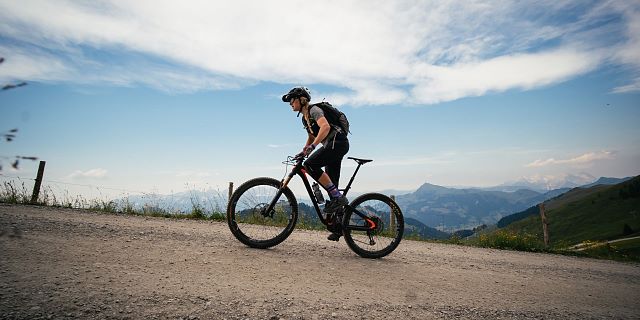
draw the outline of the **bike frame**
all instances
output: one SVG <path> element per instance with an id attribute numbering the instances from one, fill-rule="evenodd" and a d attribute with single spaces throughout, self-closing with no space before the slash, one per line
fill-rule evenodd
<path id="1" fill-rule="evenodd" d="M 311 186 L 307 177 L 307 173 L 303 165 L 304 159 L 296 159 L 296 162 L 292 170 L 282 182 L 278 191 L 273 199 L 265 211 L 267 213 L 272 211 L 281 196 L 294 176 L 298 175 L 302 180 L 315 210 L 321 222 L 325 225 L 327 225 L 327 221 L 322 214 L 316 198 L 315 197 Z M 358 226 L 350 225 L 344 226 L 345 229 L 352 230 L 369 231 L 375 227 L 375 223 L 367 216 L 349 205 L 345 205 L 345 210 L 349 210 L 367 221 L 367 226 Z M 358 165 L 345 189 L 340 189 L 345 196 L 349 191 L 357 173 L 362 164 L 358 162 Z"/>

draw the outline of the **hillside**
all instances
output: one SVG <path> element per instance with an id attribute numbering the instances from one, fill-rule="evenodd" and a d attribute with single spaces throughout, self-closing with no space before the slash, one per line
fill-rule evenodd
<path id="1" fill-rule="evenodd" d="M 611 187 L 607 185 L 597 185 L 589 188 L 575 188 L 550 199 L 550 200 L 545 201 L 545 210 L 552 210 L 572 202 L 578 201 L 590 195 Z M 497 226 L 498 228 L 502 228 L 512 223 L 526 218 L 530 216 L 539 215 L 539 202 L 525 210 L 502 218 L 498 221 Z"/>
<path id="2" fill-rule="evenodd" d="M 446 239 L 451 236 L 449 233 L 443 232 L 436 229 L 428 226 L 415 219 L 411 218 L 405 218 L 405 229 L 404 234 L 409 237 L 417 237 L 423 239 Z"/>
<path id="3" fill-rule="evenodd" d="M 565 204 L 583 199 L 583 198 L 600 191 L 606 189 L 611 185 L 618 184 L 632 179 L 634 177 L 620 178 L 612 178 L 602 177 L 593 183 L 571 189 L 558 189 L 547 193 L 549 200 L 544 201 L 546 210 L 552 210 Z M 527 217 L 539 214 L 539 203 L 536 204 L 523 211 L 506 216 L 500 219 L 497 224 L 497 228 L 502 228 L 514 222 L 527 218 Z"/>
<path id="4" fill-rule="evenodd" d="M 629 180 L 633 178 L 633 177 L 620 178 L 606 177 L 601 177 L 596 181 L 592 183 L 583 186 L 581 187 L 586 188 L 598 185 L 613 185 L 621 183 Z"/>
<path id="5" fill-rule="evenodd" d="M 551 201 L 546 206 L 546 213 L 549 224 L 549 230 L 551 245 L 556 247 L 567 246 L 589 240 L 610 240 L 620 238 L 631 233 L 640 231 L 640 176 L 639 176 L 625 182 L 612 186 L 600 185 L 585 189 L 576 189 Z M 536 214 L 525 219 L 510 224 L 503 229 L 519 233 L 527 233 L 542 236 L 540 216 Z M 625 225 L 630 226 L 631 232 L 625 229 Z"/>

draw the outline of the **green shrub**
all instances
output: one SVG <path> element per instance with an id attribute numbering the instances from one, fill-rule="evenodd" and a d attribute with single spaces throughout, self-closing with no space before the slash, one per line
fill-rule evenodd
<path id="1" fill-rule="evenodd" d="M 226 219 L 226 214 L 221 212 L 213 212 L 209 217 L 210 220 L 219 221 L 225 221 Z"/>
<path id="2" fill-rule="evenodd" d="M 117 208 L 117 204 L 115 201 L 111 200 L 105 201 L 107 200 L 93 200 L 90 206 L 89 205 L 89 210 L 104 212 L 111 213 L 115 213 L 118 211 Z"/>
<path id="3" fill-rule="evenodd" d="M 462 238 L 457 234 L 454 233 L 448 240 L 446 240 L 447 243 L 456 244 L 458 245 L 463 244 Z"/>
<path id="4" fill-rule="evenodd" d="M 201 206 L 197 205 L 194 204 L 190 215 L 188 215 L 189 218 L 196 219 L 206 219 L 206 217 L 203 209 Z"/>

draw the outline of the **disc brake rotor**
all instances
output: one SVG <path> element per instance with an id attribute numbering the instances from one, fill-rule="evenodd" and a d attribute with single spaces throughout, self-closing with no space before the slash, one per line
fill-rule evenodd
<path id="1" fill-rule="evenodd" d="M 255 206 L 253 211 L 255 214 L 259 214 L 264 217 L 273 217 L 273 211 L 270 213 L 266 212 L 268 205 L 267 203 L 260 203 Z"/>

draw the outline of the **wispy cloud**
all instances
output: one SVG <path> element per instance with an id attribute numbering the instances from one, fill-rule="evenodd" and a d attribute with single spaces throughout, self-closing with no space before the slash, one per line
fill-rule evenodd
<path id="1" fill-rule="evenodd" d="M 323 95 L 339 103 L 359 104 L 434 103 L 513 89 L 529 89 L 565 81 L 596 69 L 608 61 L 636 70 L 640 80 L 640 4 L 636 2 L 490 1 L 439 2 L 413 1 L 366 1 L 362 0 L 301 3 L 293 0 L 220 2 L 192 1 L 188 4 L 165 1 L 97 1 L 89 2 L 30 0 L 20 1 L 0 0 L 0 53 L 8 59 L 0 70 L 0 80 L 14 79 L 79 83 L 104 83 L 127 86 L 142 85 L 169 91 L 187 91 L 237 88 L 261 82 L 325 84 L 341 89 Z M 638 89 L 636 78 L 612 91 L 624 92 Z M 303 24 L 291 16 L 292 7 L 308 18 Z"/>
<path id="2" fill-rule="evenodd" d="M 537 160 L 533 162 L 526 165 L 525 167 L 532 167 L 534 168 L 547 166 L 552 165 L 562 165 L 569 164 L 567 165 L 588 164 L 598 160 L 608 160 L 614 158 L 614 152 L 608 151 L 601 151 L 599 152 L 590 152 L 573 158 L 567 159 L 559 159 L 551 158 L 543 160 Z"/>
<path id="3" fill-rule="evenodd" d="M 425 64 L 416 68 L 416 77 L 418 85 L 413 89 L 413 93 L 420 101 L 431 103 L 451 100 L 471 96 L 480 96 L 491 91 L 503 91 L 513 88 L 529 89 L 553 83 L 593 70 L 599 63 L 601 59 L 598 55 L 567 48 L 559 50 L 533 54 L 522 54 L 510 56 L 503 56 L 475 63 L 461 64 L 444 67 Z"/>
<path id="4" fill-rule="evenodd" d="M 503 185 L 523 185 L 536 186 L 544 189 L 551 190 L 559 188 L 577 186 L 583 185 L 594 182 L 597 178 L 587 173 L 582 172 L 578 173 L 570 174 L 565 173 L 555 174 L 549 174 L 545 175 L 537 174 L 525 177 L 522 177 L 516 181 L 507 182 Z"/>
<path id="5" fill-rule="evenodd" d="M 640 6 L 625 6 L 621 3 L 616 3 L 616 5 L 623 9 L 623 14 L 627 22 L 624 26 L 625 41 L 617 48 L 614 56 L 614 60 L 630 67 L 635 77 L 627 84 L 614 88 L 612 92 L 617 93 L 636 92 L 640 92 Z"/>
<path id="6" fill-rule="evenodd" d="M 96 169 L 92 169 L 84 171 L 78 170 L 69 175 L 69 178 L 78 180 L 79 179 L 103 179 L 107 177 L 108 170 L 100 168 L 94 168 Z"/>

